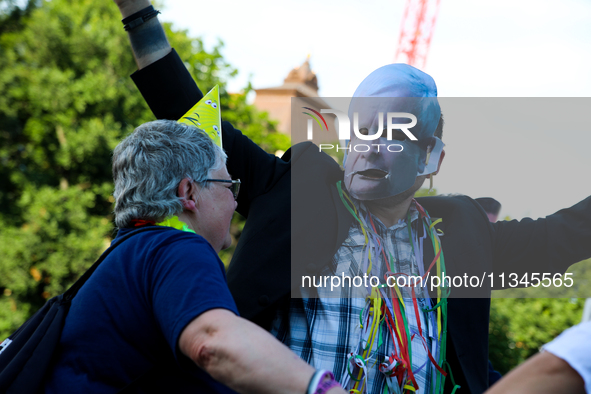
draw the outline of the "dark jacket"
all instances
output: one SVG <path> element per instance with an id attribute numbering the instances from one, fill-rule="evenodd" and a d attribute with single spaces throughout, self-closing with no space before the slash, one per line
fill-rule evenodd
<path id="1" fill-rule="evenodd" d="M 242 186 L 237 209 L 247 220 L 228 271 L 228 283 L 241 315 L 267 329 L 278 308 L 287 307 L 292 286 L 300 276 L 313 274 L 330 261 L 348 234 L 353 218 L 344 207 L 337 192 L 336 183 L 344 177 L 337 163 L 311 143 L 296 144 L 280 159 L 265 153 L 230 124 L 223 121 L 223 144 L 228 156 L 228 171 L 233 177 L 242 179 Z M 444 220 L 436 227 L 445 233 L 441 238 L 448 275 L 483 277 L 491 273 L 505 273 L 564 272 L 569 265 L 591 256 L 591 233 L 591 197 L 572 207 L 543 219 L 491 223 L 478 203 L 466 196 L 442 196 L 417 199 L 432 217 Z M 469 292 L 456 288 L 448 302 L 448 357 L 456 382 L 464 387 L 460 392 L 481 393 L 488 388 L 488 333 L 491 286 L 487 281 L 480 290 Z M 170 55 L 131 76 L 158 119 L 178 119 L 202 97 L 201 92 L 174 51 Z M 426 264 L 434 259 L 433 249 L 425 246 L 423 259 Z"/>

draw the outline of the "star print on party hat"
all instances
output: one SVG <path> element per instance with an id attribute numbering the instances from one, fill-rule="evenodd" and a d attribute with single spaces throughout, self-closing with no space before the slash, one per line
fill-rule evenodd
<path id="1" fill-rule="evenodd" d="M 180 123 L 194 126 L 206 132 L 212 139 L 217 146 L 222 147 L 221 122 L 221 118 L 219 94 L 219 85 L 216 85 L 196 104 L 182 117 L 177 121 Z"/>

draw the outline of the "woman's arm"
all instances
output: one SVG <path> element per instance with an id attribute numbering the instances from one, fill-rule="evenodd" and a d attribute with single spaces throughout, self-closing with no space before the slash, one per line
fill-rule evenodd
<path id="1" fill-rule="evenodd" d="M 215 379 L 240 393 L 267 394 L 265 393 L 305 394 L 315 369 L 307 364 L 271 335 L 256 325 L 224 309 L 213 309 L 202 314 L 191 322 L 182 332 L 179 339 L 179 349 Z M 336 387 L 329 390 L 326 394 L 345 394 L 344 390 Z"/>

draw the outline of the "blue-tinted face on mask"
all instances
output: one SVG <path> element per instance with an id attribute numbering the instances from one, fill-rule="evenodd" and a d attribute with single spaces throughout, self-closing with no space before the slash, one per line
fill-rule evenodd
<path id="1" fill-rule="evenodd" d="M 418 175 L 425 175 L 435 171 L 432 162 L 439 159 L 439 153 L 444 145 L 434 135 L 441 113 L 436 97 L 395 97 L 396 92 L 392 92 L 392 97 L 354 97 L 349 108 L 349 118 L 351 122 L 351 140 L 345 162 L 345 186 L 351 195 L 360 200 L 374 200 L 394 196 L 404 192 L 413 186 Z"/>

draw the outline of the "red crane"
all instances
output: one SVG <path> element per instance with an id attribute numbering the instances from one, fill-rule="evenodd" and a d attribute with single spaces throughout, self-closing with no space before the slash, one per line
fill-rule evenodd
<path id="1" fill-rule="evenodd" d="M 407 0 L 401 26 L 399 42 L 396 53 L 395 61 L 409 64 L 420 69 L 424 68 L 439 9 L 440 0 Z"/>

